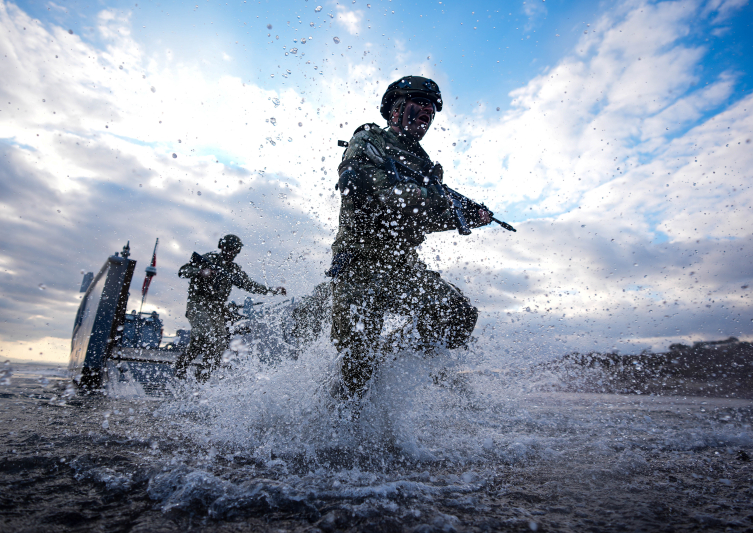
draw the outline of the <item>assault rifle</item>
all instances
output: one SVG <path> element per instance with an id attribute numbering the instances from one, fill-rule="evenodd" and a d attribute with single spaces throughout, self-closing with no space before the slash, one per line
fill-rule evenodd
<path id="1" fill-rule="evenodd" d="M 515 228 L 509 224 L 494 217 L 492 212 L 483 204 L 480 204 L 468 198 L 445 185 L 443 185 L 445 191 L 449 194 L 453 201 L 457 200 L 462 204 L 469 204 L 471 208 L 479 209 L 483 209 L 489 212 L 491 220 L 495 222 L 508 231 L 517 232 Z"/>
<path id="2" fill-rule="evenodd" d="M 437 180 L 434 176 L 424 176 L 403 163 L 388 157 L 387 160 L 396 178 L 400 181 L 407 181 L 398 174 L 397 165 L 399 165 L 415 176 L 423 183 L 433 183 L 439 186 L 438 188 L 441 195 L 446 198 L 452 207 L 455 220 L 458 231 L 461 235 L 468 235 L 472 233 L 465 219 L 463 212 L 463 206 L 466 205 L 474 209 L 484 209 L 489 213 L 492 221 L 497 223 L 505 229 L 509 231 L 516 232 L 517 230 L 509 224 L 494 218 L 493 213 L 484 205 L 476 202 L 455 191 Z"/>
<path id="3" fill-rule="evenodd" d="M 452 207 L 457 228 L 460 234 L 465 235 L 471 234 L 471 229 L 469 228 L 462 211 L 462 206 L 457 198 L 448 198 L 445 191 L 444 187 L 440 186 L 438 189 L 441 196 L 445 198 Z M 397 168 L 398 164 L 421 179 L 423 183 L 429 183 L 434 180 L 423 176 L 406 165 L 389 157 L 387 160 L 395 176 L 398 181 L 407 181 L 399 175 Z"/>

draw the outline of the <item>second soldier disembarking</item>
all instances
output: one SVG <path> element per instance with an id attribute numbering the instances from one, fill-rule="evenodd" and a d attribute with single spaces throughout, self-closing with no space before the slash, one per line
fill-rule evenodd
<path id="1" fill-rule="evenodd" d="M 380 336 L 386 312 L 409 316 L 420 340 L 415 345 L 420 349 L 439 345 L 450 349 L 466 346 L 478 318 L 477 310 L 459 289 L 432 271 L 419 259 L 417 248 L 429 233 L 458 229 L 458 215 L 453 209 L 442 184 L 443 172 L 441 165 L 433 163 L 419 143 L 443 105 L 439 88 L 433 80 L 417 76 L 407 76 L 391 84 L 382 98 L 380 113 L 389 122 L 386 129 L 372 123 L 359 127 L 348 144 L 338 169 L 341 200 L 338 233 L 332 246 L 333 262 L 328 274 L 332 277 L 333 300 L 331 337 L 340 355 L 341 375 L 340 394 L 349 400 L 362 397 L 380 357 Z M 492 214 L 477 205 L 472 208 L 466 205 L 461 209 L 468 227 L 479 227 L 490 223 Z"/>
<path id="2" fill-rule="evenodd" d="M 233 261 L 243 246 L 241 239 L 235 235 L 229 234 L 220 239 L 218 245 L 220 252 L 210 252 L 201 256 L 195 254 L 191 261 L 180 268 L 178 276 L 190 279 L 186 315 L 191 325 L 190 342 L 185 351 L 179 357 L 175 365 L 176 377 L 185 378 L 187 367 L 201 354 L 202 360 L 196 370 L 196 380 L 204 381 L 208 378 L 212 370 L 219 366 L 223 352 L 227 349 L 230 338 L 228 327 L 231 319 L 226 303 L 233 285 L 251 293 L 261 294 L 286 295 L 285 287 L 271 288 L 251 280 L 238 264 Z"/>

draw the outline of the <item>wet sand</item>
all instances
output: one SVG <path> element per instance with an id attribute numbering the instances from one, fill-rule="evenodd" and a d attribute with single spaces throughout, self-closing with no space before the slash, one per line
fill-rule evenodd
<path id="1" fill-rule="evenodd" d="M 54 367 L 14 364 L 10 384 L 0 387 L 0 414 L 3 430 L 0 445 L 0 531 L 410 531 L 753 531 L 753 444 L 751 440 L 752 401 L 742 399 L 532 392 L 510 399 L 467 400 L 457 411 L 463 415 L 451 422 L 452 431 L 469 433 L 498 422 L 500 437 L 481 439 L 478 454 L 466 458 L 446 453 L 434 459 L 412 457 L 398 447 L 376 450 L 364 443 L 363 449 L 320 449 L 317 459 L 271 453 L 266 461 L 241 449 L 228 449 L 181 434 L 179 424 L 165 425 L 157 413 L 162 401 L 149 399 L 113 399 L 102 395 L 66 396 L 67 381 Z"/>

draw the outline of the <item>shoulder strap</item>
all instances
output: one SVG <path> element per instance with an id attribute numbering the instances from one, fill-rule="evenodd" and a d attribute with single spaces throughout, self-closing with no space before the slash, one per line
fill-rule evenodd
<path id="1" fill-rule="evenodd" d="M 353 134 L 354 136 L 360 132 L 364 130 L 368 131 L 373 129 L 380 130 L 381 130 L 380 126 L 378 124 L 372 123 L 368 123 L 360 126 L 355 130 Z"/>

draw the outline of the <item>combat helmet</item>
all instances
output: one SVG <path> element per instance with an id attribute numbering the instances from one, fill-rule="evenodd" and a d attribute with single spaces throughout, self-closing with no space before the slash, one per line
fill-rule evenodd
<path id="1" fill-rule="evenodd" d="M 428 98 L 434 103 L 437 112 L 442 111 L 442 101 L 440 89 L 436 83 L 430 79 L 418 76 L 406 76 L 390 84 L 382 98 L 380 109 L 380 113 L 384 119 L 389 121 L 390 114 L 393 104 L 398 97 L 405 96 L 420 96 Z"/>
<path id="2" fill-rule="evenodd" d="M 242 249 L 243 244 L 240 238 L 233 234 L 228 234 L 221 238 L 218 243 L 218 249 L 225 250 L 233 252 L 238 252 Z"/>

